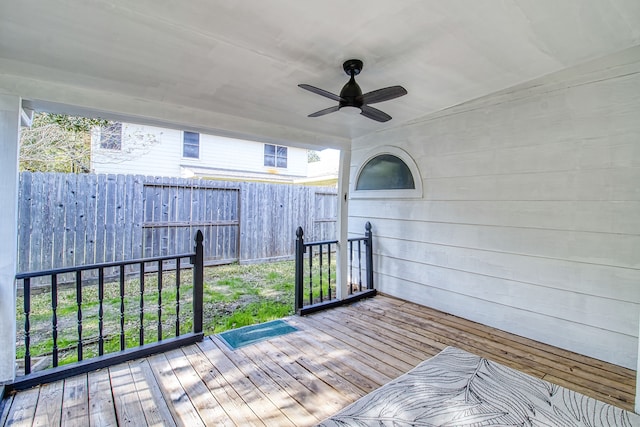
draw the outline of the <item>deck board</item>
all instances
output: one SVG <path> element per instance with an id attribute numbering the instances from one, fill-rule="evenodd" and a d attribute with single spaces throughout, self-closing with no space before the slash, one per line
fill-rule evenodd
<path id="1" fill-rule="evenodd" d="M 135 425 L 136 420 L 140 419 L 145 420 L 145 416 L 140 397 L 136 389 L 136 387 L 130 367 L 128 363 L 124 363 L 109 368 L 109 376 L 111 384 L 111 388 L 115 397 L 114 408 L 113 413 L 116 414 L 117 421 L 117 425 Z M 108 408 L 99 407 L 95 414 L 97 424 Z M 99 398 L 103 403 L 105 399 L 104 393 L 101 393 Z M 112 415 L 107 415 L 110 419 Z"/>
<path id="2" fill-rule="evenodd" d="M 108 369 L 103 369 L 89 373 L 88 377 L 89 391 L 89 416 L 90 426 L 117 426 L 117 421 L 115 407 L 113 403 L 112 386 Z M 53 423 L 45 425 L 55 425 L 58 423 Z"/>
<path id="3" fill-rule="evenodd" d="M 255 415 L 244 402 L 241 397 L 229 383 L 224 379 L 222 375 L 201 350 L 198 346 L 194 345 L 183 348 L 185 355 L 215 399 L 225 412 L 227 416 L 226 424 L 234 425 L 264 425 L 254 421 Z"/>
<path id="4" fill-rule="evenodd" d="M 10 413 L 10 409 L 13 402 L 14 397 L 15 396 L 11 395 L 1 401 L 0 406 L 0 425 L 2 426 L 6 425 L 8 417 Z"/>
<path id="5" fill-rule="evenodd" d="M 200 427 L 205 425 L 201 417 L 198 413 L 193 403 L 189 398 L 180 381 L 178 376 L 182 372 L 177 372 L 172 369 L 166 354 L 158 354 L 148 358 L 152 370 L 155 376 L 158 380 L 159 387 L 162 392 L 162 399 L 166 402 L 177 425 L 187 425 L 193 427 Z"/>
<path id="6" fill-rule="evenodd" d="M 37 405 L 39 400 L 39 388 L 34 388 L 17 394 L 13 398 L 5 424 L 7 426 L 31 426 L 33 422 Z"/>
<path id="7" fill-rule="evenodd" d="M 61 420 L 61 412 L 64 384 L 61 382 L 52 383 L 43 385 L 40 389 L 40 393 L 33 422 L 33 426 L 44 427 L 60 424 Z"/>
<path id="8" fill-rule="evenodd" d="M 172 427 L 176 425 L 166 401 L 163 396 L 155 376 L 147 359 L 133 361 L 129 362 L 131 373 L 144 415 L 148 425 Z"/>
<path id="9" fill-rule="evenodd" d="M 64 380 L 64 387 L 62 405 L 62 415 L 61 424 L 67 426 L 73 426 L 84 427 L 90 425 L 89 418 L 89 400 L 88 375 L 79 375 Z"/>
<path id="10" fill-rule="evenodd" d="M 215 425 L 228 417 L 220 405 L 205 384 L 200 378 L 197 372 L 181 349 L 177 349 L 166 353 L 167 359 L 173 372 L 180 372 L 179 380 L 189 399 L 192 403 L 196 411 L 206 426 Z"/>
<path id="11" fill-rule="evenodd" d="M 261 369 L 255 362 L 251 363 L 247 363 L 250 359 L 245 351 L 241 350 L 236 352 L 229 350 L 223 342 L 218 338 L 214 338 L 215 343 L 231 362 L 235 364 L 245 377 L 252 382 L 255 387 L 259 389 L 273 406 L 273 408 L 264 408 L 273 411 L 280 411 L 294 426 L 315 424 L 321 420 L 311 414 L 305 407 L 301 405 L 294 399 L 286 388 L 278 384 L 277 377 L 273 371 Z M 270 424 L 271 420 L 265 420 L 265 424 Z"/>
<path id="12" fill-rule="evenodd" d="M 635 390 L 635 371 L 583 356 L 414 304 L 385 296 L 379 296 L 353 304 L 307 316 L 288 319 L 299 331 L 232 351 L 216 336 L 208 337 L 201 343 L 35 388 L 5 398 L 0 425 L 41 425 L 45 419 L 48 425 L 117 425 L 151 425 L 208 425 L 301 426 L 314 424 L 451 345 L 628 410 L 633 410 Z"/>

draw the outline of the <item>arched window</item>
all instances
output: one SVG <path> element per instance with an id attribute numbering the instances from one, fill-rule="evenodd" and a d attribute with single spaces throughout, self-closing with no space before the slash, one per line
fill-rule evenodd
<path id="1" fill-rule="evenodd" d="M 355 198 L 422 198 L 422 181 L 416 164 L 410 156 L 403 150 L 397 147 L 389 146 L 377 148 L 368 155 L 352 181 L 352 189 L 351 196 Z"/>
<path id="2" fill-rule="evenodd" d="M 368 161 L 362 169 L 358 178 L 356 186 L 356 190 L 379 190 L 402 189 L 415 189 L 415 183 L 411 171 L 404 161 L 394 155 L 388 154 L 381 154 Z"/>

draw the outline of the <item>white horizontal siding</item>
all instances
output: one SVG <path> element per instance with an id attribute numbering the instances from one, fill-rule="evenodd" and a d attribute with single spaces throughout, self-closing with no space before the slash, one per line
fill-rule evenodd
<path id="1" fill-rule="evenodd" d="M 533 306 L 530 310 L 516 308 L 510 305 L 504 305 L 491 300 L 483 300 L 458 292 L 453 292 L 430 286 L 425 286 L 423 281 L 413 282 L 376 272 L 375 279 L 377 284 L 384 284 L 385 293 L 398 296 L 449 313 L 454 313 L 462 317 L 487 325 L 498 324 L 501 329 L 540 341 L 549 343 L 550 335 L 561 335 L 560 340 L 562 344 L 554 344 L 569 349 L 578 349 L 590 344 L 589 356 L 604 360 L 635 360 L 637 349 L 637 337 L 598 328 L 538 313 Z"/>
<path id="2" fill-rule="evenodd" d="M 635 168 L 579 170 L 538 173 L 515 173 L 499 175 L 472 176 L 426 179 L 423 186 L 427 191 L 431 200 L 599 200 L 617 201 L 634 200 L 640 200 L 640 188 L 632 186 L 618 186 L 617 182 L 640 182 L 640 167 Z"/>
<path id="3" fill-rule="evenodd" d="M 94 173 L 135 174 L 155 176 L 167 176 L 180 177 L 180 171 L 179 160 L 182 154 L 182 132 L 178 130 L 147 126 L 128 123 L 123 123 L 123 133 L 121 150 L 107 150 L 99 148 L 99 141 L 93 140 L 92 159 L 92 168 Z"/>
<path id="4" fill-rule="evenodd" d="M 259 142 L 235 139 L 205 134 L 200 134 L 198 159 L 183 157 L 183 131 L 179 130 L 125 123 L 123 127 L 122 149 L 118 151 L 101 149 L 97 138 L 93 137 L 92 167 L 95 173 L 141 174 L 147 175 L 181 177 L 189 167 L 201 175 L 206 175 L 207 170 L 255 173 L 263 174 L 265 178 L 271 175 L 307 177 L 307 150 L 289 146 L 287 168 L 264 167 L 264 144 Z"/>
<path id="5" fill-rule="evenodd" d="M 598 264 L 636 269 L 640 268 L 640 258 L 637 251 L 640 246 L 640 236 L 634 235 L 597 233 L 515 227 L 484 226 L 461 224 L 438 223 L 419 221 L 376 219 L 377 234 L 387 237 L 392 237 L 403 240 L 417 240 L 447 246 L 469 248 L 547 258 Z"/>
<path id="6" fill-rule="evenodd" d="M 512 201 L 470 201 L 466 200 L 424 201 L 412 202 L 413 209 L 406 209 L 406 201 L 389 200 L 378 204 L 374 218 L 387 219 L 396 219 L 401 211 L 405 220 L 458 224 L 529 228 L 566 231 L 579 231 L 600 233 L 640 235 L 640 201 L 575 201 L 571 200 L 549 201 L 544 200 L 535 202 L 518 200 Z M 351 208 L 352 215 L 361 217 L 368 216 L 370 212 L 365 205 L 356 205 Z"/>
<path id="7" fill-rule="evenodd" d="M 586 295 L 640 304 L 640 296 L 637 291 L 637 284 L 640 279 L 640 274 L 637 270 L 585 263 L 551 259 L 465 248 L 450 247 L 422 242 L 379 238 L 384 242 L 377 246 L 376 254 L 385 257 L 403 259 L 412 262 L 484 276 L 510 280 L 537 287 L 580 293 Z"/>
<path id="8" fill-rule="evenodd" d="M 636 303 L 623 301 L 618 299 L 608 298 L 607 305 L 612 309 L 597 316 L 592 316 L 600 307 L 603 296 L 586 294 L 582 289 L 578 292 L 574 292 L 571 299 L 566 299 L 567 289 L 561 289 L 518 280 L 509 280 L 498 276 L 481 274 L 447 266 L 428 264 L 421 260 L 384 257 L 380 264 L 381 270 L 384 274 L 412 282 L 423 282 L 432 287 L 445 291 L 460 293 L 480 300 L 489 301 L 523 310 L 534 310 L 540 314 L 633 336 L 637 333 L 638 314 L 631 310 Z M 416 264 L 424 265 L 421 269 L 414 268 Z"/>
<path id="9" fill-rule="evenodd" d="M 241 140 L 211 135 L 200 134 L 200 159 L 183 158 L 180 162 L 184 165 L 191 165 L 199 167 L 215 168 L 225 170 L 243 171 L 276 175 L 307 176 L 307 150 L 288 146 L 287 155 L 287 168 L 268 167 L 264 165 L 264 144 L 255 141 Z"/>
<path id="10" fill-rule="evenodd" d="M 640 47 L 593 62 L 425 118 L 407 126 L 385 131 L 353 141 L 351 180 L 374 146 L 395 145 L 404 149 L 417 162 L 422 178 L 424 196 L 420 199 L 351 199 L 349 230 L 361 230 L 367 220 L 373 223 L 376 285 L 381 291 L 532 338 L 635 369 L 637 356 L 640 303 L 640 88 Z"/>

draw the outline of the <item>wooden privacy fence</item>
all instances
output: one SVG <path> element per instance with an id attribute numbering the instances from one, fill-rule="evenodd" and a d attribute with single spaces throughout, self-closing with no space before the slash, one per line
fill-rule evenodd
<path id="1" fill-rule="evenodd" d="M 21 172 L 20 177 L 18 233 L 18 272 L 25 272 L 168 255 L 190 251 L 196 230 L 201 229 L 204 235 L 205 264 L 225 263 L 237 261 L 244 263 L 293 258 L 295 250 L 295 231 L 297 226 L 303 226 L 313 240 L 335 239 L 337 198 L 335 188 L 327 188 L 278 184 L 215 181 L 133 175 L 111 175 L 42 173 Z"/>

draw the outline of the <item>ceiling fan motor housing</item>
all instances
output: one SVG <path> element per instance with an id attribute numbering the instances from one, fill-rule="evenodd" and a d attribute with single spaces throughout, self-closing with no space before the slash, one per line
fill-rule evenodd
<path id="1" fill-rule="evenodd" d="M 343 68 L 346 74 L 350 76 L 350 80 L 344 85 L 340 93 L 340 97 L 344 99 L 344 101 L 340 101 L 339 104 L 340 108 L 347 107 L 352 107 L 361 108 L 363 103 L 362 98 L 362 92 L 354 77 L 359 74 L 363 67 L 363 62 L 360 60 L 352 59 L 344 62 L 343 64 Z"/>
<path id="2" fill-rule="evenodd" d="M 362 92 L 358 84 L 357 84 L 352 76 L 349 81 L 345 84 L 340 93 L 340 97 L 345 100 L 339 102 L 340 107 L 355 107 L 360 108 L 363 103 L 362 96 Z"/>

